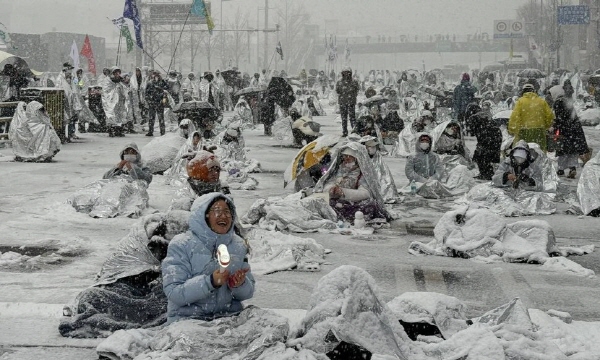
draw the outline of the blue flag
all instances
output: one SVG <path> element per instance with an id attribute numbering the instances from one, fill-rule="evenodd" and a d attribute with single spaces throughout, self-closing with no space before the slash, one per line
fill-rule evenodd
<path id="1" fill-rule="evenodd" d="M 136 42 L 139 48 L 143 50 L 143 44 L 141 34 L 141 23 L 140 16 L 137 5 L 135 0 L 126 0 L 123 13 L 123 17 L 133 20 L 136 38 Z"/>
<path id="2" fill-rule="evenodd" d="M 212 34 L 212 31 L 215 27 L 210 14 L 204 2 L 204 0 L 193 0 L 193 2 L 192 6 L 190 10 L 190 13 L 199 17 L 202 17 L 206 19 L 208 29 L 210 34 Z"/>

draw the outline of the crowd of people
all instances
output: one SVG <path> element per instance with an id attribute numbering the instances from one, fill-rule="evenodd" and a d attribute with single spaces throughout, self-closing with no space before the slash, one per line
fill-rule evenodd
<path id="1" fill-rule="evenodd" d="M 271 136 L 276 123 L 282 120 L 292 136 L 293 146 L 304 148 L 324 140 L 315 118 L 325 114 L 320 102 L 328 102 L 340 116 L 340 138 L 320 147 L 324 150 L 311 167 L 295 169 L 309 174 L 311 181 L 298 189 L 298 200 L 310 198 L 327 206 L 342 224 L 360 229 L 368 223 L 386 223 L 394 219 L 387 205 L 401 200 L 392 173 L 384 160 L 384 156 L 397 156 L 403 142 L 410 144 L 404 172 L 414 196 L 422 189 L 446 196 L 458 195 L 458 185 L 448 180 L 461 171 L 477 169 L 475 179 L 458 176 L 462 182 L 481 181 L 498 188 L 545 192 L 548 169 L 547 152 L 555 150 L 558 161 L 557 176 L 576 177 L 580 158 L 591 153 L 575 109 L 577 101 L 585 98 L 583 84 L 573 85 L 578 76 L 553 79 L 548 86 L 533 78 L 519 79 L 506 74 L 503 82 L 490 75 L 464 73 L 456 84 L 443 82 L 439 73 L 373 71 L 364 77 L 347 67 L 332 76 L 322 71 L 310 76 L 304 71 L 294 78 L 278 73 L 235 76 L 235 84 L 225 79 L 219 70 L 205 72 L 199 81 L 192 72 L 184 80 L 178 72 L 169 72 L 164 80 L 160 71 L 139 67 L 130 75 L 115 67 L 105 69 L 94 85 L 82 72 L 65 63 L 55 83 L 66 95 L 65 111 L 70 137 L 90 129 L 94 121 L 88 117 L 91 88 L 96 87 L 100 93 L 103 125 L 109 136 L 122 136 L 147 123 L 147 137 L 153 137 L 157 120 L 161 137 L 167 134 L 167 125 L 172 122 L 177 124 L 179 150 L 164 174 L 186 180 L 175 184 L 179 187 L 167 213 L 153 216 L 163 223 L 142 234 L 138 246 L 146 252 L 144 263 L 155 265 L 109 277 L 116 260 L 129 256 L 139 256 L 140 248 L 123 246 L 106 262 L 97 284 L 81 293 L 58 328 L 62 335 L 80 337 L 100 336 L 105 331 L 168 324 L 186 319 L 210 320 L 239 314 L 245 309 L 242 302 L 254 296 L 255 283 L 248 257 L 250 249 L 228 185 L 220 177 L 226 161 L 245 161 L 244 129 L 263 123 L 264 135 Z M 104 180 L 123 179 L 150 185 L 154 173 L 142 160 L 142 151 L 132 142 L 120 150 L 118 163 L 104 174 Z M 28 116 L 46 119 L 37 123 L 49 125 L 38 102 L 19 105 L 11 134 L 17 150 L 20 136 L 17 131 Z M 199 122 L 172 113 L 191 101 L 208 104 L 213 113 L 203 113 Z M 178 212 L 188 221 L 176 231 L 164 222 Z M 472 158 L 464 140 L 471 135 L 477 140 Z M 501 111 L 510 111 L 503 123 L 493 116 Z M 209 127 L 202 121 L 213 116 L 215 124 Z M 229 112 L 233 115 L 225 120 L 222 112 Z M 305 202 L 308 212 L 315 204 Z M 50 147 L 51 157 L 56 154 L 57 149 Z M 240 96 L 237 90 L 250 89 Z"/>

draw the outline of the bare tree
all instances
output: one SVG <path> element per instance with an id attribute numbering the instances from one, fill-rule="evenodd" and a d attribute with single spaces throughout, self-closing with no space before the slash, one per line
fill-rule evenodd
<path id="1" fill-rule="evenodd" d="M 310 17 L 302 3 L 289 0 L 285 0 L 285 7 L 282 9 L 278 9 L 278 14 L 282 27 L 281 42 L 284 53 L 285 71 L 288 72 L 292 68 L 299 66 L 305 56 L 306 52 L 310 47 L 310 39 L 305 36 L 305 25 L 310 21 Z"/>
<path id="2" fill-rule="evenodd" d="M 249 51 L 248 47 L 249 43 L 249 34 L 248 30 L 249 26 L 249 13 L 242 13 L 239 8 L 238 8 L 232 21 L 227 24 L 228 29 L 234 31 L 226 32 L 224 53 L 222 57 L 222 67 L 228 67 L 227 61 L 233 61 L 235 67 L 239 67 L 240 60 L 243 56 L 247 55 Z"/>
<path id="3" fill-rule="evenodd" d="M 211 35 L 208 31 L 204 30 L 194 34 L 194 37 L 198 51 L 206 56 L 208 68 L 210 70 L 212 70 L 211 62 L 212 56 L 216 53 L 218 54 L 219 45 L 220 45 L 220 37 L 221 35 L 215 32 Z M 196 38 L 196 34 L 198 34 L 197 39 Z"/>

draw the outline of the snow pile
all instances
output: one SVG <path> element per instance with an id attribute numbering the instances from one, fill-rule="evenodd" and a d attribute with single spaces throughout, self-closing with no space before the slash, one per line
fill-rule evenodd
<path id="1" fill-rule="evenodd" d="M 144 163 L 150 170 L 154 174 L 163 172 L 170 168 L 176 162 L 176 158 L 180 148 L 185 144 L 186 139 L 180 136 L 178 132 L 169 132 L 164 135 L 155 138 L 147 144 L 141 149 L 141 152 Z"/>
<path id="2" fill-rule="evenodd" d="M 313 238 L 303 238 L 292 235 L 274 231 L 268 231 L 260 229 L 253 229 L 248 235 L 248 240 L 251 247 L 250 262 L 253 274 L 267 274 L 275 272 L 295 269 L 309 271 L 316 271 L 320 270 L 320 264 L 324 264 L 324 259 L 325 251 L 322 245 L 318 244 Z"/>
<path id="3" fill-rule="evenodd" d="M 578 116 L 582 126 L 595 126 L 600 124 L 600 109 L 596 108 L 591 108 L 593 109 L 586 109 L 578 113 Z"/>
<path id="4" fill-rule="evenodd" d="M 308 311 L 302 322 L 297 338 L 289 341 L 288 345 L 299 347 L 319 353 L 328 353 L 332 351 L 342 342 L 357 345 L 372 353 L 390 356 L 401 359 L 409 359 L 408 354 L 412 352 L 410 341 L 391 311 L 381 300 L 378 294 L 374 280 L 365 270 L 352 266 L 341 266 L 331 272 L 320 279 L 311 297 Z"/>
<path id="5" fill-rule="evenodd" d="M 477 209 L 462 208 L 445 213 L 434 228 L 434 240 L 426 244 L 417 241 L 410 243 L 409 252 L 415 255 L 422 254 L 469 258 L 486 262 L 502 261 L 511 262 L 525 262 L 543 264 L 545 269 L 559 270 L 583 276 L 594 276 L 594 272 L 584 268 L 573 262 L 563 257 L 550 258 L 551 255 L 583 254 L 593 251 L 593 246 L 580 247 L 575 252 L 573 247 L 558 247 L 556 243 L 553 230 L 547 222 L 540 220 L 528 220 L 507 224 L 504 219 L 486 209 Z"/>
<path id="6" fill-rule="evenodd" d="M 298 232 L 315 232 L 323 229 L 327 229 L 331 230 L 336 228 L 337 216 L 335 212 L 323 198 L 317 197 L 307 197 L 303 198 L 301 191 L 284 197 L 272 197 L 255 201 L 246 214 L 241 218 L 241 222 L 246 224 L 257 225 L 262 229 Z"/>
<path id="7" fill-rule="evenodd" d="M 76 211 L 86 213 L 91 217 L 96 218 L 110 218 L 118 216 L 136 217 L 140 215 L 148 206 L 149 197 L 147 191 L 147 184 L 142 181 L 132 181 L 124 178 L 106 179 L 95 181 L 74 193 L 67 199 L 67 203 L 72 205 Z"/>

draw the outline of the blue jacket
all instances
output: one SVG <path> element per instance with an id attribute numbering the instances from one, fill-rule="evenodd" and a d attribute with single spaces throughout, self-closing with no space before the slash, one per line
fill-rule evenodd
<path id="1" fill-rule="evenodd" d="M 212 231 L 208 225 L 205 216 L 209 206 L 215 199 L 220 198 L 226 200 L 232 211 L 234 222 L 236 218 L 235 207 L 231 199 L 221 193 L 209 193 L 198 199 L 202 205 L 192 213 L 189 222 L 190 229 L 187 233 L 176 236 L 169 244 L 167 255 L 162 264 L 163 288 L 168 300 L 167 314 L 169 323 L 173 322 L 182 318 L 192 318 L 209 320 L 220 317 L 234 315 L 243 309 L 241 301 L 251 298 L 254 292 L 254 285 L 255 281 L 250 271 L 246 273 L 246 280 L 241 286 L 231 289 L 226 285 L 216 288 L 212 286 L 211 275 L 219 266 L 216 256 L 216 249 L 221 244 L 227 245 L 231 259 L 228 269 L 232 275 L 236 270 L 250 267 L 245 260 L 248 252 L 244 241 L 234 233 L 233 225 L 227 234 L 218 234 Z"/>

